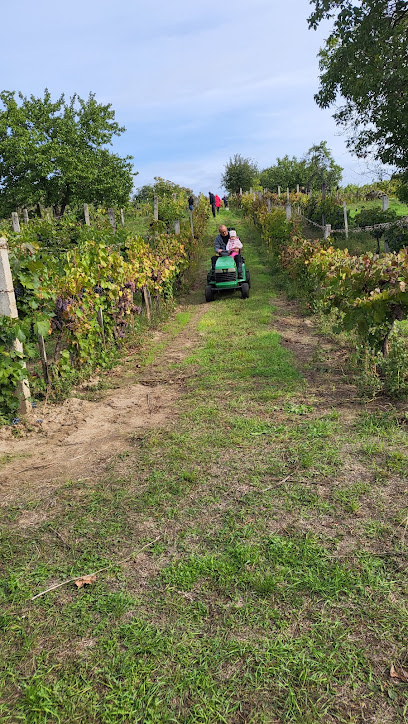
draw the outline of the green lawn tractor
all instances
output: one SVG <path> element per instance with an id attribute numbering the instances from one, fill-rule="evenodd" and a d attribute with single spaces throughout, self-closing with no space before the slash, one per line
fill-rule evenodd
<path id="1" fill-rule="evenodd" d="M 216 261 L 215 270 L 208 273 L 207 278 L 207 284 L 205 290 L 205 298 L 208 303 L 214 300 L 216 292 L 223 291 L 229 291 L 240 290 L 242 298 L 248 298 L 250 286 L 250 273 L 246 268 L 244 259 L 242 265 L 242 277 L 238 278 L 237 268 L 233 257 L 228 254 L 228 252 L 223 252 Z"/>

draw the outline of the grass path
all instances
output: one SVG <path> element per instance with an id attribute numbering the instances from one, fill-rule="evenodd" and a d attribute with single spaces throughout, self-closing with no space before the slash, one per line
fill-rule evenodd
<path id="1" fill-rule="evenodd" d="M 126 448 L 113 458 L 103 473 L 81 481 L 70 480 L 58 485 L 47 500 L 33 496 L 3 508 L 1 555 L 3 567 L 0 659 L 6 663 L 0 676 L 0 718 L 1 722 L 192 723 L 387 723 L 408 721 L 408 685 L 389 678 L 390 665 L 406 667 L 408 626 L 406 568 L 408 440 L 404 417 L 388 405 L 364 408 L 356 401 L 351 385 L 339 374 L 337 350 L 316 335 L 294 306 L 277 297 L 270 268 L 265 264 L 253 231 L 236 218 L 252 280 L 251 298 L 225 297 L 203 307 L 204 264 L 201 284 L 183 303 L 177 338 L 191 340 L 183 354 L 167 354 L 161 342 L 144 371 L 184 380 L 184 389 L 167 424 L 131 434 Z M 97 576 L 96 583 L 77 590 L 72 583 L 30 603 L 30 597 L 54 583 L 125 560 Z M 21 518 L 39 506 L 45 515 L 37 526 L 22 527 Z M 140 554 L 133 553 L 160 537 Z"/>

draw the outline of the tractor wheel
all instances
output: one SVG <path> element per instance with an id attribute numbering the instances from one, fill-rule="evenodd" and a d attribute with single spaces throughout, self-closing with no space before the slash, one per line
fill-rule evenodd
<path id="1" fill-rule="evenodd" d="M 205 289 L 205 298 L 207 302 L 210 302 L 214 300 L 214 292 L 213 288 L 209 285 L 207 285 Z"/>
<path id="2" fill-rule="evenodd" d="M 249 284 L 246 282 L 245 282 L 241 284 L 241 295 L 243 299 L 248 298 L 249 296 Z"/>

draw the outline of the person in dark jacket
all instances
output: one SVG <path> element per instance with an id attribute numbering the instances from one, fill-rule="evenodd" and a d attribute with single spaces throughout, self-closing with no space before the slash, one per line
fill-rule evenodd
<path id="1" fill-rule="evenodd" d="M 222 201 L 224 202 L 224 206 L 227 210 L 228 208 L 228 197 L 226 194 L 223 198 L 222 196 Z"/>
<path id="2" fill-rule="evenodd" d="M 214 241 L 214 248 L 216 255 L 212 256 L 211 261 L 212 269 L 212 273 L 215 274 L 215 265 L 217 260 L 219 256 L 223 251 L 227 251 L 227 244 L 230 237 L 228 228 L 224 225 L 219 226 L 219 233 L 216 237 Z M 242 258 L 241 254 L 237 254 L 234 258 L 237 268 L 238 274 L 238 278 L 242 278 Z"/>
<path id="3" fill-rule="evenodd" d="M 213 217 L 215 218 L 216 214 L 215 197 L 213 193 L 211 192 L 209 192 L 209 200 L 211 207 Z"/>
<path id="4" fill-rule="evenodd" d="M 191 194 L 188 199 L 188 204 L 190 212 L 191 211 L 193 211 L 194 203 L 194 198 Z"/>

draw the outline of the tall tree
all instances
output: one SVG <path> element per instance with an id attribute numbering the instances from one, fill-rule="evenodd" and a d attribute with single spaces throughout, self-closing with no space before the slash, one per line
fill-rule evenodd
<path id="1" fill-rule="evenodd" d="M 306 179 L 305 164 L 303 160 L 299 161 L 294 155 L 291 159 L 287 154 L 282 158 L 276 158 L 276 164 L 261 171 L 260 176 L 260 183 L 263 188 L 267 188 L 271 191 L 275 191 L 278 186 L 285 190 L 288 187 L 293 190 L 298 184 L 302 185 L 306 184 Z"/>
<path id="2" fill-rule="evenodd" d="M 256 164 L 252 159 L 243 157 L 239 154 L 235 154 L 228 162 L 225 166 L 225 171 L 221 178 L 221 182 L 228 192 L 233 193 L 239 193 L 241 187 L 243 191 L 248 191 L 253 184 L 258 174 L 258 169 Z"/>
<path id="3" fill-rule="evenodd" d="M 393 165 L 404 171 L 408 171 L 408 7 L 407 0 L 311 0 L 314 10 L 308 20 L 309 27 L 316 29 L 320 22 L 326 19 L 334 18 L 333 30 L 320 53 L 320 88 L 314 99 L 323 109 L 336 103 L 340 94 L 347 102 L 334 113 L 335 121 L 349 131 L 348 146 L 361 158 L 371 154 L 383 163 Z"/>
<path id="4" fill-rule="evenodd" d="M 311 147 L 306 154 L 303 160 L 305 167 L 305 183 L 308 190 L 315 188 L 321 188 L 323 184 L 329 190 L 335 188 L 340 183 L 342 176 L 342 169 L 334 160 L 330 151 L 327 147 L 327 141 L 322 141 L 321 143 Z"/>
<path id="5" fill-rule="evenodd" d="M 46 89 L 43 98 L 26 97 L 19 93 L 4 91 L 0 93 L 0 208 L 3 215 L 21 205 L 31 205 L 39 203 L 53 207 L 56 214 L 62 215 L 67 205 L 76 202 L 86 202 L 120 204 L 127 202 L 133 186 L 131 156 L 122 158 L 108 150 L 113 137 L 121 134 L 126 130 L 115 121 L 115 114 L 110 105 L 98 104 L 93 93 L 85 101 L 75 94 L 68 102 L 62 94 L 55 102 Z"/>

